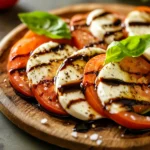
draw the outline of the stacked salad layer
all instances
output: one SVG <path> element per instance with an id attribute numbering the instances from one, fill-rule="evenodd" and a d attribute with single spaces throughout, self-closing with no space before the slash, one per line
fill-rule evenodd
<path id="1" fill-rule="evenodd" d="M 11 84 L 18 92 L 27 97 L 35 98 L 41 106 L 52 113 L 62 116 L 68 116 L 70 115 L 80 120 L 89 121 L 104 118 L 110 118 L 122 126 L 133 129 L 150 129 L 150 118 L 149 114 L 150 110 L 150 7 L 138 7 L 125 16 L 118 12 L 109 11 L 100 8 L 84 14 L 76 14 L 71 19 L 67 18 L 62 18 L 46 12 L 39 11 L 19 14 L 21 21 L 26 24 L 29 30 L 27 32 L 20 40 L 15 43 L 11 49 L 9 56 L 7 68 L 8 72 L 8 76 Z"/>

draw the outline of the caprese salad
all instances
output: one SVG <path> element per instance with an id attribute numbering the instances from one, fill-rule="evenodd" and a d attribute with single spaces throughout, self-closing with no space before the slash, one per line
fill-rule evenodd
<path id="1" fill-rule="evenodd" d="M 29 30 L 22 38 L 13 45 L 10 52 L 7 67 L 9 80 L 14 89 L 26 97 L 34 97 L 43 108 L 55 114 L 62 116 L 68 116 L 70 115 L 78 119 L 86 121 L 95 120 L 103 118 L 109 118 L 123 126 L 132 129 L 150 129 L 150 117 L 148 114 L 150 111 L 150 7 L 138 7 L 126 16 L 124 16 L 116 12 L 109 11 L 101 8 L 94 10 L 85 14 L 75 14 L 70 20 L 67 18 L 62 18 L 46 12 L 39 11 L 19 14 L 21 21 L 26 24 Z"/>

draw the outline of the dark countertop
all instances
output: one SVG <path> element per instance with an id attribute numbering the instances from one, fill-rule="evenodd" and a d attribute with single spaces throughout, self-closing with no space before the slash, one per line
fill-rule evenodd
<path id="1" fill-rule="evenodd" d="M 94 2 L 105 3 L 121 3 L 139 5 L 145 5 L 150 6 L 150 0 L 54 0 L 56 1 L 48 0 L 20 0 L 16 6 L 6 11 L 0 11 L 0 40 L 16 26 L 21 23 L 20 22 L 17 16 L 18 12 L 24 12 L 36 10 L 49 10 L 57 8 L 64 7 L 68 5 L 72 5 L 82 3 Z M 65 149 L 57 147 L 58 146 L 51 145 L 37 139 L 31 136 L 15 126 L 0 112 L 0 150 L 65 150 Z"/>

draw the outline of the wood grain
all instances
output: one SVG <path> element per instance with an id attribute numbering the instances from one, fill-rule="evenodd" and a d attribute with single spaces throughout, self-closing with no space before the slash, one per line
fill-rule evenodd
<path id="1" fill-rule="evenodd" d="M 39 109 L 36 105 L 30 102 L 23 99 L 16 94 L 13 89 L 10 85 L 8 79 L 6 69 L 8 56 L 10 48 L 17 40 L 23 36 L 27 29 L 24 25 L 20 25 L 11 32 L 4 38 L 0 44 L 0 56 L 1 54 L 0 61 L 0 109 L 5 116 L 7 117 L 15 124 L 20 128 L 32 135 L 47 142 L 64 147 L 75 150 L 79 149 L 80 150 L 84 150 L 89 149 L 93 150 L 108 149 L 140 149 L 148 150 L 150 146 L 150 134 L 148 133 L 138 135 L 128 134 L 122 137 L 125 129 L 123 128 L 119 129 L 117 125 L 110 121 L 104 119 L 99 121 L 100 127 L 98 128 L 92 129 L 86 133 L 88 136 L 88 138 L 84 138 L 85 133 L 78 133 L 78 138 L 73 138 L 71 135 L 72 130 L 76 122 L 71 119 L 61 119 L 52 116 Z M 72 6 L 52 11 L 54 13 L 63 17 L 70 17 L 76 13 L 83 13 L 92 10 L 96 8 L 103 8 L 114 11 L 124 14 L 127 14 L 134 7 L 126 5 L 108 4 L 103 5 L 99 4 L 79 4 L 81 5 Z M 96 133 L 102 136 L 102 144 L 98 146 L 97 144 L 89 139 L 89 136 L 94 133 Z M 47 118 L 49 122 L 45 125 L 42 125 L 40 122 L 42 118 Z"/>

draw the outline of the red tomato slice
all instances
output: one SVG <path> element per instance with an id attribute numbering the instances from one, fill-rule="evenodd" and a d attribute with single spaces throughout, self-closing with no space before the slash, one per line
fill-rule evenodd
<path id="1" fill-rule="evenodd" d="M 26 96 L 31 97 L 35 96 L 37 100 L 41 105 L 42 106 L 49 111 L 62 115 L 67 115 L 67 114 L 62 108 L 59 103 L 57 99 L 57 95 L 54 90 L 54 84 L 51 83 L 47 85 L 47 92 L 45 89 L 45 84 L 40 84 L 32 88 L 32 93 L 28 82 L 26 71 L 26 65 L 31 52 L 39 46 L 44 43 L 49 42 L 47 41 L 52 41 L 60 43 L 70 44 L 71 46 L 71 40 L 63 39 L 57 40 L 48 38 L 44 36 L 38 35 L 32 32 L 33 31 L 28 31 L 23 38 L 16 43 L 11 49 L 8 61 L 8 63 L 7 67 L 9 79 L 12 85 L 17 91 Z M 21 69 L 24 68 L 23 70 Z M 50 98 L 51 96 L 51 100 Z"/>
<path id="2" fill-rule="evenodd" d="M 55 41 L 57 42 L 70 44 L 71 42 L 71 40 L 63 40 L 65 39 L 59 40 L 53 40 L 44 36 L 38 35 L 32 32 L 33 31 L 28 31 L 24 36 L 24 37 L 14 44 L 14 45 L 11 49 L 9 57 L 8 62 L 7 68 L 10 81 L 13 87 L 18 91 L 26 96 L 33 96 L 31 91 L 28 85 L 28 80 L 22 80 L 22 77 L 17 70 L 24 68 L 25 69 L 21 71 L 24 72 L 24 76 L 23 78 L 25 78 L 27 79 L 25 68 L 26 68 L 26 64 L 28 60 L 30 53 L 39 46 L 44 43 L 50 41 Z M 22 86 L 26 88 L 23 88 L 17 83 L 21 82 L 20 85 L 24 85 Z M 13 71 L 13 73 L 10 71 L 15 70 L 17 71 Z M 15 79 L 14 77 L 15 75 Z M 15 73 L 16 72 L 18 73 Z"/>
<path id="3" fill-rule="evenodd" d="M 45 80 L 45 82 L 39 83 L 39 84 L 32 87 L 32 91 L 37 100 L 40 104 L 42 107 L 51 112 L 56 114 L 63 115 L 68 115 L 65 111 L 61 106 L 59 103 L 58 99 L 57 98 L 57 94 L 54 89 L 54 85 L 53 81 L 49 80 Z"/>
<path id="4" fill-rule="evenodd" d="M 21 71 L 19 70 L 18 70 L 13 73 L 8 73 L 8 75 L 10 82 L 14 88 L 15 89 L 20 93 L 28 97 L 33 97 L 33 96 L 28 84 L 28 81 L 25 69 Z"/>
<path id="5" fill-rule="evenodd" d="M 150 117 L 146 116 L 144 116 L 137 114 L 133 112 L 120 112 L 115 114 L 111 114 L 107 112 L 107 115 L 113 120 L 119 124 L 125 127 L 132 129 L 150 129 Z"/>
<path id="6" fill-rule="evenodd" d="M 93 46 L 93 44 L 91 45 L 89 44 L 92 43 L 96 43 L 97 39 L 94 37 L 93 36 L 86 28 L 82 28 L 84 29 L 79 29 L 72 32 L 72 36 L 74 45 L 79 49 L 81 49 L 85 47 L 85 46 Z M 100 47 L 104 49 L 106 49 L 107 45 L 102 43 L 103 44 L 99 44 L 99 48 Z"/>
<path id="7" fill-rule="evenodd" d="M 26 75 L 26 71 L 25 70 L 27 61 L 31 52 L 40 45 L 44 43 L 49 41 L 51 39 L 44 37 L 46 38 L 44 38 L 40 36 L 33 36 L 35 37 L 27 38 L 23 38 L 16 43 L 12 48 L 10 52 L 7 68 L 10 81 L 13 87 L 18 91 L 26 96 L 33 96 L 30 89 L 28 85 L 28 80 L 23 80 L 19 73 L 14 73 L 18 70 L 23 68 L 25 69 L 21 72 L 24 72 L 24 77 L 22 77 L 27 79 Z M 13 71 L 11 70 L 17 70 L 15 71 L 11 72 Z M 21 86 L 18 85 L 23 85 L 23 87 Z M 22 82 L 19 84 L 17 83 Z M 24 87 L 26 88 L 23 88 Z"/>
<path id="8" fill-rule="evenodd" d="M 99 47 L 105 49 L 107 48 L 108 44 L 105 43 L 107 42 L 100 42 L 98 38 L 94 37 L 89 30 L 89 28 L 90 27 L 86 26 L 86 19 L 88 14 L 80 14 L 73 16 L 71 19 L 70 25 L 72 30 L 72 37 L 74 45 L 79 49 L 80 49 L 86 46 L 94 46 Z M 115 16 L 123 21 L 125 17 L 122 15 L 112 12 Z M 127 37 L 127 33 L 124 28 L 122 31 L 123 33 L 123 37 L 121 38 L 125 38 Z"/>
<path id="9" fill-rule="evenodd" d="M 105 54 L 101 54 L 99 55 L 94 57 L 88 61 L 84 69 L 84 74 L 82 83 L 83 85 L 84 90 L 85 88 L 85 96 L 88 102 L 92 107 L 93 108 L 99 113 L 103 116 L 106 116 L 104 112 L 104 110 L 102 104 L 101 104 L 96 92 L 95 87 L 95 80 L 97 75 L 97 71 L 98 72 L 102 69 L 104 62 L 105 58 Z"/>
<path id="10" fill-rule="evenodd" d="M 148 12 L 150 12 L 150 7 L 144 6 L 138 6 L 140 7 L 136 7 L 135 10 L 143 11 Z"/>
<path id="11" fill-rule="evenodd" d="M 121 125 L 128 128 L 135 129 L 146 129 L 150 128 L 150 117 L 146 116 L 143 116 L 136 113 L 141 113 L 141 111 L 144 111 L 148 109 L 149 107 L 150 106 L 136 105 L 133 107 L 135 112 L 131 112 L 125 111 L 127 112 L 121 112 L 114 114 L 109 113 L 105 108 L 105 111 L 97 95 L 95 88 L 95 81 L 97 74 L 97 72 L 99 72 L 103 65 L 105 58 L 105 54 L 100 54 L 102 55 L 95 56 L 94 58 L 90 59 L 88 63 L 86 65 L 84 70 L 83 85 L 84 89 L 85 87 L 85 94 L 86 98 L 91 106 L 98 112 L 103 115 L 108 117 L 116 122 Z M 139 71 L 139 69 L 130 69 L 133 71 Z M 127 61 L 126 59 L 121 63 L 122 67 L 124 63 L 123 62 Z M 133 59 L 131 62 L 129 58 L 129 62 L 128 63 L 132 62 L 133 64 Z M 146 71 L 149 68 L 145 68 Z M 137 58 L 133 58 L 136 60 Z M 142 59 L 140 58 L 138 58 L 138 59 Z M 137 63 L 137 61 L 134 62 Z M 134 63 L 133 65 L 135 65 Z"/>

